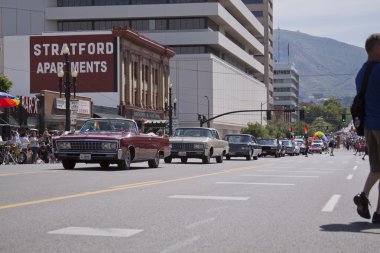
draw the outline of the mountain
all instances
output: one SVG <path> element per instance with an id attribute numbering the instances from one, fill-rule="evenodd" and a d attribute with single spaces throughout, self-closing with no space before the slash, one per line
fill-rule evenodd
<path id="1" fill-rule="evenodd" d="M 351 102 L 347 97 L 352 98 L 355 93 L 355 79 L 357 72 L 366 60 L 367 56 L 364 48 L 351 45 L 328 38 L 318 37 L 298 32 L 275 29 L 274 34 L 273 46 L 274 52 L 274 61 L 294 63 L 297 70 L 300 76 L 300 100 L 304 102 L 315 101 L 320 98 L 329 98 L 333 97 L 349 103 Z"/>

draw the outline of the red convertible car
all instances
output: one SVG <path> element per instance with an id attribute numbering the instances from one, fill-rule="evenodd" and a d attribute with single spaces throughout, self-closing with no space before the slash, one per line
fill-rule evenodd
<path id="1" fill-rule="evenodd" d="M 170 155 L 170 146 L 169 139 L 159 136 L 139 133 L 136 121 L 120 118 L 111 119 L 105 118 L 88 119 L 78 132 L 72 132 L 59 136 L 53 138 L 53 151 L 56 158 L 61 160 L 65 169 L 74 169 L 76 163 L 99 163 L 102 168 L 108 168 L 110 164 L 117 164 L 119 169 L 125 170 L 130 168 L 130 164 L 136 162 L 148 162 L 149 168 L 158 168 L 160 159 Z"/>

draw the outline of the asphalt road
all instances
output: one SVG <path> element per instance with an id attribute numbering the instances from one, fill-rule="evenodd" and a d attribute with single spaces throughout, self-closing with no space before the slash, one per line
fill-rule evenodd
<path id="1" fill-rule="evenodd" d="M 18 165 L 0 165 L 0 252 L 150 252 L 307 252 L 377 252 L 380 225 L 375 225 L 357 215 L 352 199 L 361 189 L 369 169 L 368 161 L 363 161 L 350 151 L 336 150 L 335 156 L 319 155 L 277 158 L 260 158 L 256 162 L 237 158 L 216 165 L 214 158 L 209 166 L 195 159 L 184 165 L 177 159 L 171 164 L 164 164 L 162 159 L 159 169 L 149 169 L 147 163 L 133 164 L 133 170 L 119 171 L 114 167 L 109 170 L 102 170 L 96 165 L 78 165 L 74 171 L 65 171 L 60 164 Z M 376 186 L 371 193 L 372 213 L 376 206 L 378 193 Z"/>

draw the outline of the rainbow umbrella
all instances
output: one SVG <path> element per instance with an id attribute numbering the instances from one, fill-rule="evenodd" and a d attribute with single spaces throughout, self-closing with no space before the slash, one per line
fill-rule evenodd
<path id="1" fill-rule="evenodd" d="M 2 92 L 0 92 L 0 108 L 5 108 L 12 107 L 16 106 L 20 104 L 20 99 L 12 95 Z"/>

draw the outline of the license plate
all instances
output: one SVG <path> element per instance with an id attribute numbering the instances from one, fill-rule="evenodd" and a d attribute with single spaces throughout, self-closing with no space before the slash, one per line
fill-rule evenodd
<path id="1" fill-rule="evenodd" d="M 83 160 L 91 160 L 91 154 L 80 154 L 80 159 Z"/>
<path id="2" fill-rule="evenodd" d="M 186 156 L 186 152 L 178 152 L 178 156 Z"/>

